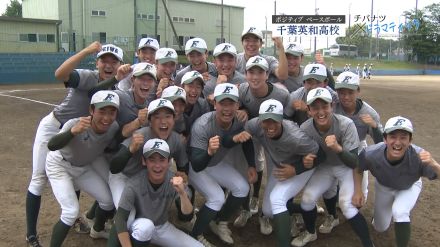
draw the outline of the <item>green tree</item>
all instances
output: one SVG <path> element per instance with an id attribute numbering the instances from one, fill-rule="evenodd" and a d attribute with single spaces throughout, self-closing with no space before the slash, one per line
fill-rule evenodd
<path id="1" fill-rule="evenodd" d="M 22 3 L 17 0 L 11 0 L 2 16 L 17 17 L 22 17 Z"/>

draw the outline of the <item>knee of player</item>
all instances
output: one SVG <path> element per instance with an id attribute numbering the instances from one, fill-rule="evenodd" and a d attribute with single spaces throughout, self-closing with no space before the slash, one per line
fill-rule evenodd
<path id="1" fill-rule="evenodd" d="M 344 201 L 340 199 L 339 202 L 339 206 L 345 218 L 350 219 L 354 217 L 359 211 L 351 202 L 352 201 Z"/>
<path id="2" fill-rule="evenodd" d="M 72 207 L 62 209 L 61 216 L 61 220 L 67 225 L 71 226 L 75 223 L 76 219 L 79 214 L 80 208 L 79 209 L 79 204 L 73 205 L 70 206 Z"/>
<path id="3" fill-rule="evenodd" d="M 207 202 L 206 203 L 208 207 L 216 211 L 219 211 L 225 202 L 225 199 L 224 194 L 218 194 L 209 198 L 207 198 Z"/>
<path id="4" fill-rule="evenodd" d="M 154 223 L 150 220 L 146 218 L 139 218 L 135 220 L 131 226 L 131 234 L 133 238 L 139 241 L 145 242 L 150 240 L 152 237 L 155 227 Z"/>
<path id="5" fill-rule="evenodd" d="M 243 180 L 236 181 L 236 186 L 231 191 L 231 193 L 233 196 L 241 198 L 241 197 L 245 197 L 248 195 L 250 188 L 250 187 L 246 180 L 243 179 Z"/>
<path id="6" fill-rule="evenodd" d="M 301 201 L 301 205 L 303 208 L 303 209 L 307 210 L 304 206 L 308 206 L 312 208 L 308 210 L 310 210 L 313 209 L 313 208 L 316 204 L 317 200 L 317 196 L 309 191 L 305 190 L 302 196 Z"/>
<path id="7" fill-rule="evenodd" d="M 398 206 L 393 206 L 392 210 L 392 214 L 393 216 L 394 222 L 410 222 L 410 212 L 401 208 L 397 207 Z"/>

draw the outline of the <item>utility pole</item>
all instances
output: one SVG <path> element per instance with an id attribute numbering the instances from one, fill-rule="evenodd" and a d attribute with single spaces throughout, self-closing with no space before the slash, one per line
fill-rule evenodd
<path id="1" fill-rule="evenodd" d="M 133 24 L 134 31 L 133 29 L 134 33 L 134 39 L 133 41 L 134 49 L 132 50 L 136 51 L 137 39 L 138 38 L 137 31 L 137 0 L 134 0 L 133 4 L 134 8 L 133 10 L 134 26 Z"/>
<path id="2" fill-rule="evenodd" d="M 373 25 L 372 26 L 373 22 L 373 17 L 372 19 L 373 13 L 373 1 L 375 0 L 371 0 L 371 10 L 370 17 L 371 21 L 370 38 L 369 53 L 369 59 L 371 59 L 372 55 L 372 51 L 371 53 L 372 47 L 372 37 L 373 27 L 372 29 Z"/>
<path id="3" fill-rule="evenodd" d="M 274 0 L 274 15 L 276 15 L 276 0 Z M 274 43 L 274 49 L 273 54 L 275 57 L 276 53 L 276 47 Z"/>
<path id="4" fill-rule="evenodd" d="M 223 0 L 221 0 L 221 42 L 219 43 L 224 43 L 224 14 L 223 9 L 224 5 L 223 4 Z"/>
<path id="5" fill-rule="evenodd" d="M 317 38 L 315 34 L 314 39 L 314 53 L 316 56 L 317 46 Z M 318 15 L 318 12 L 319 8 L 317 8 L 317 0 L 315 0 L 315 15 Z"/>
<path id="6" fill-rule="evenodd" d="M 74 51 L 75 47 L 74 49 L 73 32 L 72 14 L 72 0 L 69 0 L 68 3 L 68 7 L 69 25 L 68 35 L 69 37 L 69 52 L 70 52 Z"/>
<path id="7" fill-rule="evenodd" d="M 154 31 L 156 40 L 157 39 L 158 33 L 158 22 L 157 18 L 158 14 L 158 0 L 156 0 L 155 3 L 155 24 Z"/>

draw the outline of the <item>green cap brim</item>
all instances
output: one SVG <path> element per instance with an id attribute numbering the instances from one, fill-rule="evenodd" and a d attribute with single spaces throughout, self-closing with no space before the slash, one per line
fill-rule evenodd
<path id="1" fill-rule="evenodd" d="M 173 102 L 178 99 L 182 99 L 186 104 L 186 99 L 182 96 L 181 95 L 179 96 L 173 95 L 175 96 L 165 97 L 163 98 L 166 99 L 172 102 Z"/>
<path id="2" fill-rule="evenodd" d="M 396 130 L 401 130 L 406 131 L 412 134 L 413 132 L 414 131 L 410 129 L 402 126 L 394 126 L 390 128 L 384 130 L 385 133 L 388 134 Z"/>
<path id="3" fill-rule="evenodd" d="M 283 115 L 271 113 L 264 113 L 259 115 L 259 119 L 262 121 L 269 119 L 271 119 L 278 122 L 282 122 L 283 118 Z"/>
<path id="4" fill-rule="evenodd" d="M 95 103 L 94 105 L 96 109 L 100 109 L 105 107 L 108 106 L 112 106 L 118 109 L 119 109 L 119 105 L 118 105 L 113 102 L 101 102 L 99 103 Z"/>
<path id="5" fill-rule="evenodd" d="M 183 84 L 189 84 L 197 80 L 201 82 L 203 86 L 205 83 L 205 82 L 202 78 L 198 77 L 191 77 L 193 78 L 188 78 L 187 80 L 180 82 Z"/>
<path id="6" fill-rule="evenodd" d="M 200 52 L 198 53 L 205 54 L 207 50 L 207 49 L 195 47 L 191 48 L 189 50 L 185 51 L 185 53 L 187 56 L 190 52 L 195 51 Z"/>
<path id="7" fill-rule="evenodd" d="M 259 67 L 265 71 L 268 71 L 269 68 L 260 64 L 254 63 L 256 64 L 252 64 L 248 67 L 246 67 L 246 70 L 248 70 L 252 68 L 253 67 Z"/>
<path id="8" fill-rule="evenodd" d="M 157 60 L 160 64 L 163 64 L 171 61 L 176 63 L 177 65 L 178 60 L 176 58 L 164 57 L 166 58 L 161 58 Z"/>
<path id="9" fill-rule="evenodd" d="M 327 76 L 318 75 L 314 74 L 310 74 L 308 75 L 304 75 L 303 77 L 303 81 L 304 81 L 311 78 L 315 79 L 322 82 L 326 79 L 327 79 Z"/>
<path id="10" fill-rule="evenodd" d="M 143 154 L 144 157 L 147 158 L 151 156 L 151 155 L 155 153 L 159 153 L 162 156 L 166 158 L 168 158 L 170 155 L 171 154 L 167 152 L 159 149 L 155 149 L 148 151 Z"/>
<path id="11" fill-rule="evenodd" d="M 134 78 L 135 77 L 138 77 L 144 75 L 144 74 L 148 74 L 153 77 L 154 80 L 157 80 L 156 75 L 155 75 L 152 73 L 148 71 L 139 71 L 135 73 L 133 73 Z"/>
<path id="12" fill-rule="evenodd" d="M 235 59 L 237 55 L 237 54 L 233 52 L 227 51 L 223 51 L 219 52 L 215 54 L 212 55 L 215 57 L 217 57 L 223 54 L 227 54 L 232 55 Z"/>
<path id="13" fill-rule="evenodd" d="M 225 99 L 230 99 L 236 102 L 238 102 L 238 99 L 240 99 L 236 96 L 229 94 L 221 94 L 223 95 L 219 95 L 214 98 L 216 102 L 219 102 Z"/>
<path id="14" fill-rule="evenodd" d="M 303 53 L 294 51 L 285 51 L 286 54 L 291 54 L 291 55 L 299 57 L 303 55 Z"/>
<path id="15" fill-rule="evenodd" d="M 313 98 L 308 101 L 307 100 L 307 105 L 311 105 L 312 103 L 318 99 L 320 99 L 328 103 L 332 103 L 332 99 L 330 99 L 323 97 L 315 97 Z"/>
<path id="16" fill-rule="evenodd" d="M 344 88 L 352 90 L 356 90 L 360 87 L 357 85 L 350 84 L 344 83 L 335 83 L 335 89 L 340 89 Z"/>

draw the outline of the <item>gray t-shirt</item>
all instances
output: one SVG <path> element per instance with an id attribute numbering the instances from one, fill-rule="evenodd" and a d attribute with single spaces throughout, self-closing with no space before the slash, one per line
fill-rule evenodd
<path id="1" fill-rule="evenodd" d="M 206 99 L 199 97 L 197 101 L 193 106 L 191 111 L 189 112 L 184 112 L 183 115 L 183 119 L 179 121 L 179 124 L 176 120 L 176 125 L 174 126 L 179 125 L 178 129 L 182 131 L 181 132 L 177 131 L 175 126 L 176 133 L 177 132 L 181 134 L 189 135 L 192 126 L 196 120 L 197 119 L 204 114 L 210 111 L 209 105 Z"/>
<path id="2" fill-rule="evenodd" d="M 56 106 L 53 111 L 55 118 L 60 121 L 61 125 L 65 123 L 69 120 L 75 118 L 87 116 L 89 115 L 90 98 L 88 94 L 90 90 L 96 86 L 99 81 L 99 75 L 98 71 L 87 70 L 81 69 L 76 70 L 79 76 L 79 81 L 78 85 L 71 85 L 67 82 L 65 82 L 65 85 L 68 90 L 68 94 L 63 100 L 60 105 Z"/>
<path id="3" fill-rule="evenodd" d="M 259 108 L 262 102 L 268 99 L 275 99 L 281 102 L 284 106 L 288 103 L 289 99 L 289 95 L 287 91 L 275 86 L 268 82 L 269 90 L 272 88 L 272 90 L 269 94 L 264 97 L 258 98 L 253 95 L 249 87 L 249 82 L 244 82 L 246 83 L 241 84 L 239 88 L 239 99 L 241 106 L 247 110 L 249 114 L 249 119 L 256 117 L 258 117 L 259 113 Z"/>
<path id="4" fill-rule="evenodd" d="M 90 128 L 83 132 L 73 137 L 67 145 L 59 150 L 59 151 L 65 160 L 71 163 L 72 166 L 81 167 L 89 165 L 99 156 L 104 153 L 105 148 L 110 145 L 113 140 L 115 135 L 119 129 L 119 126 L 115 120 L 109 128 L 108 131 L 102 134 L 97 134 Z M 80 121 L 79 118 L 75 118 L 66 122 L 63 126 L 60 132 L 64 132 L 69 130 L 76 124 Z"/>
<path id="5" fill-rule="evenodd" d="M 181 81 L 184 74 L 193 70 L 191 65 L 188 65 L 177 73 L 176 77 L 174 79 L 174 84 L 177 86 L 181 86 Z M 206 62 L 208 66 L 208 74 L 209 72 L 210 76 L 217 77 L 217 71 L 215 66 L 216 65 L 210 62 Z"/>
<path id="6" fill-rule="evenodd" d="M 239 121 L 234 117 L 232 124 L 228 130 L 224 130 L 219 126 L 217 124 L 215 119 L 216 113 L 215 111 L 206 113 L 196 120 L 192 127 L 191 133 L 190 148 L 199 148 L 197 149 L 207 150 L 209 145 L 209 139 L 217 135 L 220 136 L 220 142 L 226 136 L 230 137 L 234 135 L 239 133 L 244 130 L 244 123 Z M 228 153 L 230 149 L 220 145 L 220 147 L 217 151 L 211 158 L 207 166 L 214 166 L 224 159 Z"/>
<path id="7" fill-rule="evenodd" d="M 344 164 L 335 152 L 328 148 L 325 142 L 325 138 L 330 135 L 335 135 L 337 140 L 338 144 L 342 146 L 343 150 L 350 151 L 359 148 L 359 140 L 355 125 L 352 120 L 344 116 L 337 114 L 333 114 L 331 126 L 329 130 L 325 133 L 320 133 L 315 126 L 313 122 L 313 118 L 309 119 L 302 124 L 300 128 L 306 132 L 311 138 L 317 142 L 326 154 L 326 160 L 319 165 L 324 165 L 335 166 Z"/>
<path id="8" fill-rule="evenodd" d="M 217 84 L 217 81 L 218 77 L 216 77 L 212 76 L 205 84 L 203 91 L 203 95 L 206 97 L 209 95 L 214 93 L 214 90 Z M 239 72 L 237 71 L 235 71 L 232 79 L 229 81 L 228 82 L 233 84 L 236 85 L 240 84 L 244 82 L 245 82 L 245 76 Z"/>
<path id="9" fill-rule="evenodd" d="M 149 181 L 147 175 L 147 170 L 145 169 L 129 179 L 122 193 L 118 207 L 128 211 L 135 209 L 136 213 L 135 218 L 146 218 L 152 221 L 155 226 L 162 225 L 168 221 L 168 212 L 170 208 L 174 203 L 174 201 L 178 196 L 178 194 L 173 187 L 173 185 L 169 182 L 173 175 L 171 171 L 167 173 L 163 184 L 155 190 Z"/>
<path id="10" fill-rule="evenodd" d="M 120 104 L 119 109 L 117 120 L 119 125 L 122 126 L 132 121 L 137 118 L 138 114 L 138 111 L 147 107 L 149 103 L 148 99 L 142 104 L 140 105 L 136 103 L 134 97 L 132 89 L 127 90 L 129 91 L 115 90 L 114 92 L 118 94 L 120 100 Z"/>
<path id="11" fill-rule="evenodd" d="M 431 180 L 436 179 L 437 175 L 431 167 L 422 163 L 418 155 L 423 149 L 413 144 L 409 146 L 402 160 L 398 163 L 392 166 L 387 160 L 385 155 L 387 146 L 384 142 L 369 146 L 359 154 L 359 170 L 369 170 L 379 183 L 387 187 L 398 190 L 404 190 L 409 189 L 421 176 L 426 177 Z"/>
<path id="12" fill-rule="evenodd" d="M 300 70 L 298 76 L 291 76 L 289 75 L 287 79 L 281 82 L 287 89 L 289 92 L 290 93 L 291 93 L 302 87 L 303 87 L 303 79 L 304 67 L 302 66 L 300 66 Z"/>
<path id="13" fill-rule="evenodd" d="M 380 122 L 380 118 L 377 112 L 370 106 L 365 102 L 364 102 L 359 99 L 358 98 L 358 102 L 362 105 L 359 111 L 354 113 L 353 115 L 349 115 L 343 110 L 342 106 L 339 102 L 335 104 L 334 108 L 334 112 L 345 116 L 351 119 L 354 123 L 357 129 L 359 140 L 362 141 L 366 139 L 366 135 L 368 134 L 372 136 L 373 131 L 371 127 L 370 127 L 366 124 L 360 119 L 360 115 L 364 114 L 368 114 L 373 118 L 377 125 L 379 129 L 382 129 L 382 126 Z"/>
<path id="14" fill-rule="evenodd" d="M 306 121 L 309 117 L 307 111 L 295 111 L 292 106 L 293 102 L 299 100 L 303 100 L 301 101 L 306 102 L 307 96 L 308 91 L 303 87 L 301 87 L 295 91 L 290 93 L 289 100 L 288 104 L 286 105 L 285 106 L 284 112 L 286 116 L 290 118 L 296 123 L 300 125 Z M 326 89 L 328 89 L 332 96 L 333 101 L 333 105 L 339 101 L 337 93 L 334 90 L 327 86 Z"/>
<path id="15" fill-rule="evenodd" d="M 282 120 L 283 134 L 277 139 L 266 138 L 264 131 L 260 126 L 261 122 L 258 117 L 248 121 L 245 126 L 245 130 L 251 134 L 253 138 L 258 140 L 264 148 L 266 156 L 266 161 L 271 170 L 274 166 L 278 166 L 280 163 L 293 164 L 297 167 L 303 156 L 304 156 L 310 153 L 316 154 L 319 148 L 318 144 L 294 123 L 288 120 Z"/>
<path id="16" fill-rule="evenodd" d="M 168 143 L 170 151 L 170 157 L 174 159 L 176 163 L 177 167 L 183 168 L 188 162 L 188 158 L 186 152 L 186 146 L 180 135 L 174 131 L 172 131 L 169 137 L 165 141 Z M 137 152 L 132 155 L 123 171 L 122 172 L 129 177 L 130 177 L 137 173 L 143 169 L 141 160 L 142 154 L 142 147 Z M 144 136 L 144 145 L 149 139 L 158 138 L 153 133 L 150 127 L 144 127 L 134 132 L 139 133 Z M 121 143 L 128 149 L 132 141 L 132 137 L 129 137 Z"/>

